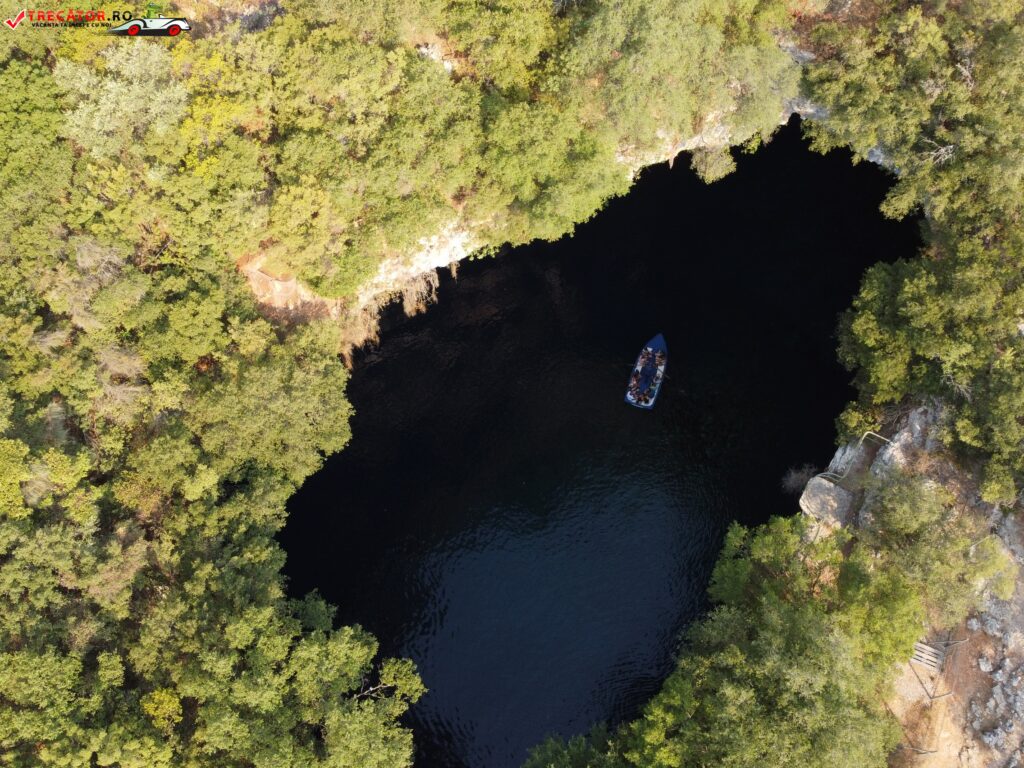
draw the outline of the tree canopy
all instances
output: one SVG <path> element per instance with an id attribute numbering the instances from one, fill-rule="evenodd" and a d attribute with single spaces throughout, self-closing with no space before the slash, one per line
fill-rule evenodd
<path id="1" fill-rule="evenodd" d="M 861 23 L 826 22 L 815 27 L 809 42 L 820 57 L 808 65 L 805 76 L 808 95 L 831 113 L 828 119 L 810 127 L 818 147 L 850 146 L 858 158 L 877 158 L 896 171 L 898 180 L 883 209 L 895 217 L 919 208 L 926 214 L 928 247 L 920 258 L 875 266 L 869 272 L 842 329 L 841 357 L 856 372 L 862 398 L 843 418 L 851 431 L 879 421 L 884 407 L 912 397 L 938 396 L 951 408 L 950 436 L 967 454 L 986 461 L 985 495 L 993 501 L 1013 502 L 1024 466 L 1024 385 L 1021 276 L 1024 272 L 1024 34 L 1021 23 L 1024 5 L 1017 0 L 951 5 L 944 2 L 880 4 L 874 17 Z"/>
<path id="2" fill-rule="evenodd" d="M 113 38 L 79 29 L 22 27 L 0 43 L 0 297 L 0 762 L 14 766 L 403 767 L 412 763 L 412 737 L 399 718 L 425 691 L 410 661 L 378 658 L 376 640 L 359 627 L 335 627 L 332 608 L 315 595 L 288 597 L 277 542 L 287 496 L 350 438 L 340 326 L 329 319 L 289 325 L 264 317 L 236 266 L 256 256 L 274 277 L 294 277 L 346 307 L 385 259 L 403 259 L 444 227 L 464 228 L 486 246 L 560 237 L 629 187 L 632 168 L 712 130 L 735 145 L 767 139 L 800 89 L 828 116 L 809 128 L 819 148 L 851 146 L 857 158 L 882 159 L 900 179 L 885 207 L 894 216 L 920 207 L 929 217 L 928 245 L 922 256 L 870 269 L 842 329 L 841 356 L 855 371 L 862 397 L 843 417 L 844 429 L 861 429 L 906 399 L 939 395 L 950 406 L 950 438 L 985 467 L 987 497 L 1010 502 L 1024 471 L 1024 378 L 1021 325 L 1024 34 L 1020 0 L 866 3 L 862 15 L 822 16 L 815 4 L 777 0 L 385 0 L 381 2 L 286 0 L 250 12 L 235 1 L 202 4 L 195 34 L 171 40 Z M 844 555 L 833 542 L 807 548 L 796 520 L 730 534 L 711 588 L 716 607 L 692 632 L 678 668 L 635 724 L 537 748 L 530 768 L 721 765 L 878 765 L 895 736 L 876 704 L 890 664 L 906 652 L 904 630 L 927 619 L 950 622 L 977 600 L 967 575 L 1005 584 L 997 551 L 964 548 L 972 536 L 940 497 L 896 480 L 881 495 L 878 530 Z M 697 146 L 692 165 L 709 180 L 729 171 L 732 157 L 718 144 Z M 795 40 L 815 55 L 802 70 L 778 43 Z"/>

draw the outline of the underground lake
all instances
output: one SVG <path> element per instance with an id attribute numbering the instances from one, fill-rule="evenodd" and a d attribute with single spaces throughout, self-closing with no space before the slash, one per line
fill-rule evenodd
<path id="1" fill-rule="evenodd" d="M 877 209 L 893 179 L 875 165 L 852 165 L 849 154 L 810 152 L 796 118 L 755 154 L 737 153 L 737 171 L 710 186 L 698 181 L 683 155 L 671 170 L 665 163 L 645 170 L 631 191 L 557 243 L 537 243 L 459 265 L 458 278 L 442 273 L 435 305 L 412 319 L 386 311 L 380 343 L 356 353 L 350 388 L 353 440 L 290 500 L 288 522 L 279 537 L 288 557 L 285 571 L 295 597 L 315 589 L 338 608 L 337 624 L 359 623 L 379 637 L 382 654 L 414 658 L 429 692 L 410 713 L 419 768 L 513 768 L 547 735 L 569 736 L 635 716 L 668 674 L 686 626 L 706 608 L 705 590 L 722 537 L 731 520 L 752 525 L 797 511 L 797 499 L 780 488 L 787 469 L 807 464 L 823 469 L 833 453 L 836 417 L 853 394 L 849 375 L 836 360 L 836 327 L 869 264 L 913 255 L 919 243 L 917 221 L 886 221 Z M 628 373 L 642 343 L 661 331 L 669 346 L 668 376 L 653 411 L 636 410 L 623 402 Z"/>

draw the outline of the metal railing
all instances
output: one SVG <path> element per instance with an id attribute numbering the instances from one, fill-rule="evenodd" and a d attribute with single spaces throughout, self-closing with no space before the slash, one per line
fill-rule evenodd
<path id="1" fill-rule="evenodd" d="M 838 483 L 847 477 L 856 462 L 851 459 L 845 471 L 840 475 L 835 472 L 827 470 L 816 475 L 816 477 L 821 477 L 829 480 L 834 483 Z M 857 443 L 857 451 L 861 448 L 866 438 L 871 437 L 875 438 L 889 444 L 893 444 L 891 440 L 875 432 L 869 430 L 863 434 Z"/>

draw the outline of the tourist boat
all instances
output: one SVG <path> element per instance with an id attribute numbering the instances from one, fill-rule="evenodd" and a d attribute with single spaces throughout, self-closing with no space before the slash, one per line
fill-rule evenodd
<path id="1" fill-rule="evenodd" d="M 627 403 L 637 408 L 648 409 L 653 408 L 665 375 L 667 360 L 667 347 L 663 335 L 659 334 L 647 342 L 640 354 L 630 375 L 625 398 Z"/>

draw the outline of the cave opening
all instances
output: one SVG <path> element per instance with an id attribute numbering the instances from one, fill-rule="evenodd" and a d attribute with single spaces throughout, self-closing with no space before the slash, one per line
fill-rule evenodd
<path id="1" fill-rule="evenodd" d="M 870 264 L 912 256 L 920 245 L 919 220 L 887 221 L 877 209 L 893 178 L 877 166 L 851 164 L 849 153 L 813 154 L 794 119 L 757 153 L 737 153 L 737 171 L 708 187 L 683 162 L 646 169 L 631 190 L 557 243 L 536 243 L 461 265 L 457 278 L 442 272 L 436 305 L 413 319 L 388 314 L 379 345 L 358 353 L 348 393 L 354 406 L 353 441 L 293 496 L 281 541 L 289 556 L 285 570 L 295 597 L 316 589 L 338 608 L 338 624 L 359 623 L 380 638 L 382 654 L 413 657 L 430 691 L 411 712 L 419 768 L 513 768 L 546 735 L 583 733 L 600 720 L 613 724 L 635 715 L 669 672 L 684 628 L 706 608 L 705 589 L 724 532 L 731 521 L 753 524 L 797 511 L 796 498 L 779 488 L 786 470 L 809 464 L 821 470 L 832 455 L 835 418 L 855 393 L 836 357 L 836 326 Z M 669 345 L 668 377 L 653 411 L 639 411 L 622 403 L 627 377 L 641 343 L 661 331 Z"/>

